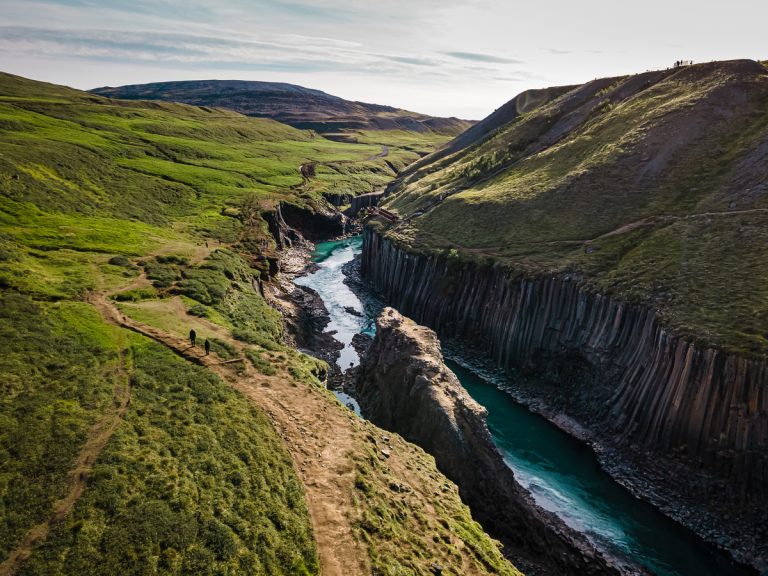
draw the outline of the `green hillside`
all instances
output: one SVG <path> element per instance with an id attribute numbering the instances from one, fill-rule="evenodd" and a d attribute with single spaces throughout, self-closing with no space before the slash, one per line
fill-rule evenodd
<path id="1" fill-rule="evenodd" d="M 226 110 L 209 110 L 178 104 L 114 101 L 81 92 L 0 74 L 0 218 L 3 225 L 3 283 L 54 296 L 95 288 L 97 280 L 108 281 L 114 269 L 91 270 L 106 260 L 95 254 L 140 255 L 173 241 L 187 249 L 206 238 L 227 243 L 236 241 L 241 228 L 238 209 L 247 196 L 265 209 L 282 200 L 311 208 L 322 205 L 322 191 L 361 193 L 387 182 L 394 174 L 390 165 L 402 167 L 420 156 L 434 142 L 433 135 L 425 142 L 395 133 L 381 132 L 390 152 L 386 158 L 364 161 L 381 152 L 380 143 L 355 144 L 339 143 L 265 119 L 248 118 Z M 298 166 L 314 160 L 329 163 L 318 168 L 317 177 L 304 185 Z"/>
<path id="2" fill-rule="evenodd" d="M 242 223 L 226 213 L 252 194 L 267 203 L 289 198 L 309 204 L 319 198 L 314 188 L 292 195 L 290 186 L 302 183 L 296 166 L 310 158 L 365 157 L 378 149 L 335 144 L 274 122 L 247 119 L 236 114 L 177 105 L 130 105 L 3 74 L 0 78 L 0 279 L 3 289 L 0 328 L 8 345 L 2 360 L 0 507 L 1 557 L 5 557 L 31 526 L 43 520 L 64 492 L 71 463 L 95 422 L 112 407 L 114 388 L 128 377 L 132 391 L 130 408 L 94 466 L 89 488 L 66 523 L 53 532 L 45 548 L 23 566 L 26 574 L 72 573 L 73 566 L 84 573 L 142 573 L 146 565 L 156 565 L 162 573 L 225 571 L 260 573 L 318 573 L 318 561 L 302 489 L 288 454 L 267 417 L 206 370 L 190 367 L 160 346 L 107 325 L 90 306 L 80 301 L 89 291 L 113 289 L 135 280 L 142 269 L 127 258 L 162 253 L 190 258 L 204 238 L 226 242 L 236 241 Z M 266 318 L 261 337 L 276 346 L 280 333 L 279 317 L 259 298 L 241 295 L 249 300 L 252 317 L 241 321 L 256 327 L 258 318 Z M 222 297 L 231 290 L 226 277 L 217 278 Z M 150 276 L 162 274 L 162 264 L 146 265 Z M 254 514 L 268 521 L 251 526 Z"/>
<path id="3" fill-rule="evenodd" d="M 339 520 L 347 523 L 351 543 L 348 552 L 366 566 L 422 568 L 435 558 L 460 573 L 517 573 L 475 522 L 454 491 L 432 500 L 446 481 L 431 460 L 405 444 L 388 468 L 370 460 L 369 441 L 383 431 L 361 427 L 318 380 L 326 369 L 320 362 L 287 347 L 282 341 L 282 319 L 254 285 L 254 278 L 266 278 L 263 254 L 274 255 L 275 244 L 262 217 L 280 202 L 289 202 L 308 211 L 330 210 L 322 195 L 325 191 L 363 193 L 390 180 L 395 171 L 429 151 L 438 143 L 433 134 L 424 138 L 397 132 L 360 133 L 360 143 L 333 141 L 265 119 L 248 118 L 232 112 L 169 103 L 123 102 L 0 73 L 0 334 L 5 344 L 0 356 L 0 574 L 319 574 L 327 557 L 312 523 L 309 488 L 301 476 L 306 464 L 332 476 L 338 484 L 329 495 L 345 498 L 351 508 Z M 351 449 L 339 455 L 343 472 L 305 461 L 298 470 L 296 437 L 304 438 L 307 423 L 334 418 L 334 435 L 314 435 L 316 443 L 344 440 Z M 395 460 L 418 490 L 402 496 L 390 495 L 392 482 L 403 482 L 393 471 Z M 189 347 L 186 338 L 190 327 L 198 332 L 198 341 L 210 340 L 212 356 Z M 301 163 L 320 162 L 315 178 L 305 180 L 299 173 Z M 365 494 L 354 486 L 358 468 L 369 471 Z M 294 411 L 280 421 L 271 411 L 285 405 Z M 434 511 L 415 516 L 408 511 L 421 506 Z M 269 390 L 276 390 L 280 404 L 271 404 Z M 310 410 L 298 421 L 295 410 Z M 375 158 L 387 146 L 387 157 Z"/>
<path id="4" fill-rule="evenodd" d="M 495 126 L 483 121 L 442 151 L 424 159 L 400 177 L 386 206 L 408 219 L 391 233 L 413 248 L 446 250 L 461 258 L 500 261 L 528 274 L 561 273 L 579 277 L 596 289 L 630 301 L 644 302 L 659 310 L 666 325 L 703 342 L 758 357 L 768 354 L 768 105 L 768 70 L 755 61 L 734 61 L 689 66 L 619 78 L 596 80 L 568 90 L 552 90 L 531 109 L 504 116 Z"/>
<path id="5" fill-rule="evenodd" d="M 387 106 L 346 100 L 320 91 L 286 83 L 236 80 L 192 80 L 97 88 L 90 91 L 95 94 L 108 97 L 132 100 L 155 100 L 186 103 L 194 105 L 230 109 L 249 116 L 272 118 L 282 123 L 304 129 L 312 129 L 325 133 L 345 133 L 370 130 L 406 131 L 421 134 L 429 133 L 454 136 L 471 126 L 472 122 L 455 118 L 445 118 L 433 117 Z"/>

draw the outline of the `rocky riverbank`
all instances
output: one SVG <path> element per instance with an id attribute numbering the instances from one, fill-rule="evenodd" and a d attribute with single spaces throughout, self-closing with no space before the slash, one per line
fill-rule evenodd
<path id="1" fill-rule="evenodd" d="M 332 386 L 341 382 L 341 373 L 336 363 L 342 345 L 325 330 L 330 321 L 330 316 L 321 297 L 311 288 L 297 285 L 293 282 L 298 276 L 311 272 L 316 265 L 311 261 L 313 245 L 304 240 L 280 251 L 280 273 L 273 278 L 271 282 L 264 284 L 264 292 L 268 302 L 283 314 L 284 341 L 289 345 L 326 362 L 329 367 L 327 385 Z"/>

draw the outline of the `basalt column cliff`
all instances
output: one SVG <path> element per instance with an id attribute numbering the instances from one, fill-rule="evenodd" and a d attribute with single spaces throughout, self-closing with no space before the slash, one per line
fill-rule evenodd
<path id="1" fill-rule="evenodd" d="M 561 277 L 519 278 L 504 268 L 452 263 L 447 257 L 411 254 L 369 228 L 365 233 L 362 269 L 389 303 L 416 320 L 435 329 L 441 336 L 456 337 L 485 347 L 500 366 L 555 374 L 556 393 L 546 398 L 588 427 L 602 443 L 665 457 L 652 462 L 680 465 L 684 471 L 677 482 L 686 483 L 696 497 L 711 498 L 748 512 L 761 510 L 766 497 L 768 426 L 768 368 L 765 363 L 698 346 L 666 331 L 649 308 L 627 304 L 584 289 L 577 282 Z M 695 474 L 696 469 L 706 471 L 707 475 Z"/>
<path id="2" fill-rule="evenodd" d="M 385 308 L 377 319 L 376 337 L 361 366 L 357 385 L 358 399 L 365 416 L 378 425 L 399 434 L 418 445 L 434 456 L 439 469 L 458 485 L 462 499 L 470 505 L 474 516 L 492 533 L 504 542 L 518 564 L 535 573 L 586 575 L 630 573 L 621 571 L 596 552 L 586 537 L 569 529 L 558 518 L 535 505 L 527 492 L 518 485 L 514 475 L 495 446 L 486 424 L 486 410 L 472 399 L 452 372 L 444 365 L 439 341 L 433 331 L 410 320 L 391 308 Z"/>
<path id="3" fill-rule="evenodd" d="M 502 367 L 526 367 L 540 362 L 567 361 L 575 353 L 593 369 L 594 378 L 588 380 L 589 391 L 571 399 L 596 426 L 610 428 L 623 443 L 639 444 L 658 453 L 679 454 L 733 479 L 728 495 L 734 499 L 766 494 L 766 450 L 768 446 L 768 367 L 764 362 L 749 360 L 709 348 L 703 348 L 668 333 L 658 322 L 652 310 L 638 305 L 629 305 L 583 289 L 576 282 L 560 277 L 517 279 L 502 268 L 480 268 L 474 264 L 454 265 L 443 257 L 414 255 L 397 248 L 393 243 L 368 228 L 365 235 L 363 269 L 390 303 L 415 319 L 436 329 L 440 334 L 488 344 L 491 355 Z"/>
<path id="4" fill-rule="evenodd" d="M 606 468 L 620 481 L 705 537 L 760 565 L 768 555 L 768 284 L 768 69 L 763 62 L 740 60 L 689 65 L 680 62 L 668 69 L 521 94 L 440 150 L 409 167 L 388 188 L 377 217 L 370 220 L 365 235 L 362 269 L 390 305 L 443 335 L 474 343 L 515 376 L 515 393 L 564 427 L 593 442 Z"/>

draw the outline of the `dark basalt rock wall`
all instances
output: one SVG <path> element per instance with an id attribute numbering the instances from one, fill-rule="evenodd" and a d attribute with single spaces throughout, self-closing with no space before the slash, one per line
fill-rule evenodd
<path id="1" fill-rule="evenodd" d="M 384 194 L 384 192 L 372 192 L 374 193 L 363 194 L 352 198 L 349 209 L 345 213 L 350 217 L 354 217 L 361 209 L 369 207 L 376 206 L 381 198 Z"/>
<path id="2" fill-rule="evenodd" d="M 481 521 L 485 529 L 504 542 L 515 563 L 531 573 L 567 575 L 588 575 L 630 573 L 632 569 L 617 570 L 595 551 L 585 537 L 570 530 L 555 516 L 538 508 L 516 481 L 514 475 L 495 446 L 486 424 L 487 411 L 472 399 L 455 376 L 444 364 L 439 342 L 433 330 L 418 325 L 391 308 L 385 308 L 378 318 L 376 336 L 359 369 L 357 383 L 357 398 L 365 416 L 379 426 L 400 434 L 434 456 L 439 469 L 458 485 L 461 497 L 470 507 L 474 517 Z"/>
<path id="3" fill-rule="evenodd" d="M 281 219 L 291 228 L 298 230 L 304 238 L 314 241 L 318 241 L 342 235 L 348 222 L 346 216 L 338 212 L 323 209 L 319 207 L 314 209 L 301 207 L 290 203 L 285 202 L 280 204 L 278 211 Z"/>
<path id="4" fill-rule="evenodd" d="M 362 270 L 389 303 L 418 322 L 434 328 L 441 336 L 456 337 L 483 345 L 501 367 L 568 372 L 576 365 L 584 376 L 580 382 L 563 385 L 558 392 L 563 406 L 599 438 L 616 446 L 632 446 L 646 453 L 661 455 L 712 474 L 717 480 L 721 494 L 738 508 L 754 502 L 763 508 L 768 494 L 768 364 L 711 348 L 700 347 L 663 329 L 653 310 L 639 305 L 631 305 L 587 290 L 577 282 L 559 277 L 513 278 L 509 271 L 500 268 L 454 263 L 445 257 L 416 255 L 406 252 L 368 227 L 364 236 Z M 677 483 L 696 479 L 678 478 Z"/>
<path id="5" fill-rule="evenodd" d="M 326 200 L 333 205 L 337 207 L 343 206 L 347 204 L 350 204 L 355 196 L 351 193 L 346 193 L 324 192 L 323 195 Z"/>

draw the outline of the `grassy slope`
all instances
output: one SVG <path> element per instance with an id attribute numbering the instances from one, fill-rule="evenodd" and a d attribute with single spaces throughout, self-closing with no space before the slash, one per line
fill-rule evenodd
<path id="1" fill-rule="evenodd" d="M 426 211 L 398 231 L 402 239 L 414 246 L 457 250 L 465 258 L 492 257 L 534 273 L 560 271 L 581 275 L 594 287 L 632 301 L 648 302 L 659 309 L 667 325 L 707 343 L 763 358 L 768 352 L 768 212 L 768 190 L 764 187 L 768 172 L 768 74 L 757 62 L 739 61 L 701 65 L 589 83 L 509 122 L 473 146 L 434 163 L 428 163 L 403 180 L 388 206 L 405 215 Z"/>
<path id="2" fill-rule="evenodd" d="M 91 426 L 112 407 L 113 386 L 128 375 L 133 395 L 124 420 L 99 456 L 82 498 L 23 566 L 23 574 L 119 573 L 317 573 L 319 568 L 302 489 L 284 445 L 265 414 L 207 371 L 188 365 L 160 346 L 106 324 L 82 298 L 90 291 L 116 292 L 126 314 L 183 336 L 192 325 L 222 358 L 233 355 L 232 335 L 247 343 L 250 362 L 263 374 L 284 373 L 302 383 L 314 382 L 315 361 L 282 346 L 280 317 L 250 285 L 258 273 L 244 256 L 219 244 L 235 241 L 243 229 L 238 209 L 246 196 L 265 207 L 282 200 L 307 205 L 317 204 L 323 191 L 341 184 L 360 193 L 392 177 L 383 160 L 358 164 L 340 163 L 335 173 L 301 186 L 298 165 L 306 161 L 364 160 L 390 145 L 390 158 L 406 164 L 431 146 L 399 133 L 385 134 L 387 141 L 344 145 L 267 120 L 173 104 L 114 102 L 69 89 L 0 74 L 0 330 L 7 349 L 0 361 L 0 561 L 31 526 L 44 520 L 66 489 L 67 473 Z M 458 500 L 450 498 L 442 522 L 468 532 L 459 538 L 491 571 L 513 573 L 490 539 L 482 533 Z M 386 521 L 399 534 L 359 532 L 374 551 L 394 542 L 395 552 L 377 566 L 408 565 L 410 550 L 398 544 L 410 539 L 412 517 L 400 514 Z M 385 503 L 361 501 L 361 513 L 378 515 Z M 265 238 L 265 226 L 257 224 L 251 234 Z M 204 238 L 218 248 L 203 247 Z"/>
<path id="3" fill-rule="evenodd" d="M 73 302 L 42 306 L 26 296 L 5 291 L 0 297 L 0 336 L 6 344 L 0 363 L 2 393 L 0 397 L 0 501 L 3 521 L 0 525 L 0 556 L 4 558 L 18 538 L 29 528 L 30 520 L 44 517 L 59 494 L 51 488 L 63 485 L 70 465 L 91 424 L 111 403 L 115 367 L 118 361 L 116 336 L 87 305 Z"/>
<path id="4" fill-rule="evenodd" d="M 213 375 L 201 368 L 193 367 L 159 345 L 133 336 L 129 347 L 133 360 L 131 409 L 97 463 L 85 494 L 62 526 L 58 526 L 45 545 L 25 564 L 21 574 L 102 574 L 191 573 L 306 574 L 318 572 L 318 564 L 303 492 L 289 457 L 266 416 Z"/>

